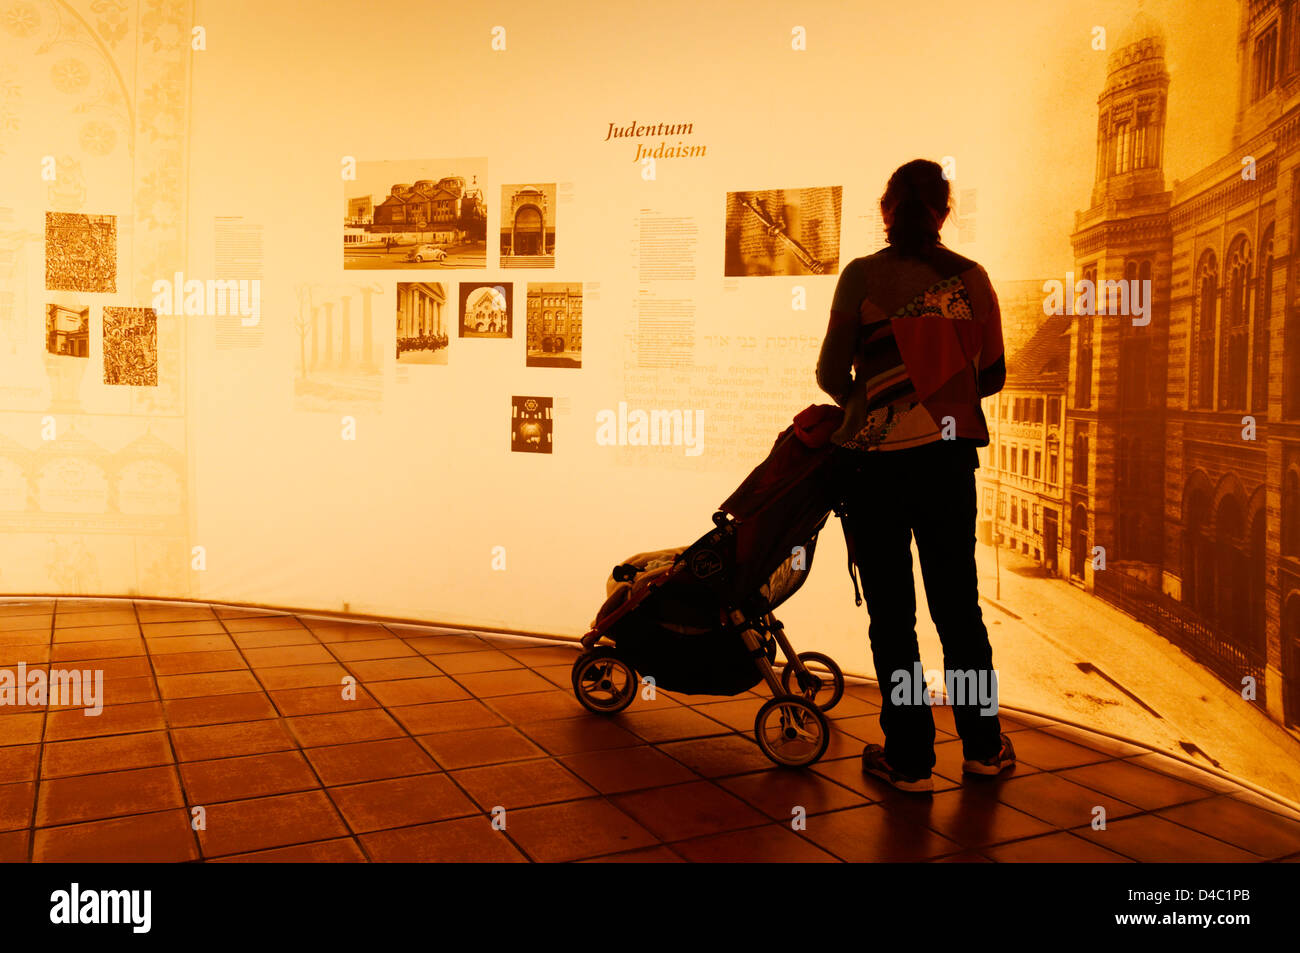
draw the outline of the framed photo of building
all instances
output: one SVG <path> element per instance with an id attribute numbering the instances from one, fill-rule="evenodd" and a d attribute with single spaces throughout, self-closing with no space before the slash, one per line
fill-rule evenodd
<path id="1" fill-rule="evenodd" d="M 728 277 L 810 275 L 833 275 L 838 272 L 842 202 L 841 186 L 726 193 L 724 274 Z"/>
<path id="2" fill-rule="evenodd" d="M 484 194 L 487 171 L 487 158 L 357 162 L 355 179 L 344 181 L 343 257 L 345 269 L 409 269 L 486 268 L 487 207 Z"/>
<path id="3" fill-rule="evenodd" d="M 550 454 L 553 448 L 553 397 L 529 397 L 513 396 L 512 401 L 511 452 L 543 453 Z"/>
<path id="4" fill-rule="evenodd" d="M 556 183 L 533 185 L 503 185 L 501 200 L 500 262 L 502 268 L 554 268 L 555 243 Z"/>
<path id="5" fill-rule="evenodd" d="M 460 338 L 511 338 L 513 333 L 512 316 L 512 283 L 460 282 L 459 289 Z"/>
<path id="6" fill-rule="evenodd" d="M 447 291 L 442 283 L 398 282 L 396 286 L 396 359 L 399 364 L 448 364 L 448 343 Z"/>
<path id="7" fill-rule="evenodd" d="M 583 304 L 581 283 L 531 282 L 527 284 L 526 307 L 527 334 L 526 353 L 526 367 L 558 367 L 581 368 Z"/>
<path id="8" fill-rule="evenodd" d="M 77 308 L 51 303 L 47 305 L 46 326 L 46 349 L 48 354 L 81 358 L 87 358 L 89 350 L 89 307 Z"/>

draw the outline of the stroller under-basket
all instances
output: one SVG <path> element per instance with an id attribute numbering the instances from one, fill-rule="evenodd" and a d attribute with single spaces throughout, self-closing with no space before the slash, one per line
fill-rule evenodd
<path id="1" fill-rule="evenodd" d="M 840 702 L 845 678 L 832 658 L 817 652 L 795 653 L 773 612 L 801 587 L 811 567 L 818 536 L 832 511 L 842 516 L 832 449 L 826 440 L 840 420 L 838 408 L 820 405 L 806 409 L 778 439 L 770 454 L 713 516 L 715 528 L 688 547 L 640 554 L 615 567 L 607 586 L 607 598 L 583 643 L 584 650 L 573 666 L 572 683 L 577 699 L 591 712 L 610 714 L 627 709 L 640 691 L 654 688 L 686 694 L 738 695 L 765 680 L 774 697 L 763 704 L 755 718 L 755 736 L 761 750 L 779 766 L 811 765 L 823 755 L 829 742 L 829 724 L 824 714 Z M 778 648 L 786 661 L 779 677 L 774 668 Z"/>

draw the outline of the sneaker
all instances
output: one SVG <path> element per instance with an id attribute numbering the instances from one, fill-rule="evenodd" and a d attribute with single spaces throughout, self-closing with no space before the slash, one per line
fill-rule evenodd
<path id="1" fill-rule="evenodd" d="M 899 790 L 915 793 L 928 793 L 934 790 L 932 777 L 928 774 L 923 777 L 913 777 L 902 773 L 891 767 L 884 757 L 884 749 L 879 745 L 869 744 L 864 748 L 862 758 L 864 772 L 869 773 L 883 780 Z"/>
<path id="2" fill-rule="evenodd" d="M 994 776 L 1014 766 L 1016 762 L 1016 757 L 1013 745 L 1009 737 L 1004 733 L 1000 735 L 1001 747 L 997 755 L 983 760 L 968 759 L 963 761 L 963 773 L 987 776 Z"/>

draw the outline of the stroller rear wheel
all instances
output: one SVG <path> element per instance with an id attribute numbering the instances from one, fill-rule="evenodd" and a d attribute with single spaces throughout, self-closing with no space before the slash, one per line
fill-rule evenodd
<path id="1" fill-rule="evenodd" d="M 811 702 L 799 696 L 781 696 L 769 700 L 760 708 L 755 721 L 755 734 L 759 747 L 770 760 L 782 767 L 803 767 L 814 763 L 822 757 L 829 745 L 829 724 L 820 710 Z"/>
<path id="2" fill-rule="evenodd" d="M 823 712 L 831 711 L 842 698 L 845 686 L 844 676 L 837 663 L 827 655 L 815 652 L 798 653 L 797 659 L 804 664 L 805 671 L 800 672 L 793 662 L 788 662 L 782 671 L 781 683 L 786 693 L 801 696 L 813 703 Z M 823 666 L 827 671 L 823 673 L 805 669 L 809 662 Z"/>
<path id="3" fill-rule="evenodd" d="M 614 714 L 627 708 L 635 698 L 638 685 L 637 673 L 631 665 L 619 657 L 615 649 L 607 646 L 602 646 L 582 654 L 575 662 L 572 672 L 572 685 L 578 701 L 590 711 L 600 714 Z"/>

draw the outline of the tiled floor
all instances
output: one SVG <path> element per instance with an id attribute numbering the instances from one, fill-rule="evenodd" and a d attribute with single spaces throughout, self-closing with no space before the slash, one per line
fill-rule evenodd
<path id="1" fill-rule="evenodd" d="M 0 668 L 102 669 L 106 708 L 95 718 L 75 709 L 0 706 L 0 861 L 915 861 L 1247 861 L 1300 859 L 1300 814 L 1172 759 L 1030 716 L 1003 715 L 1021 762 L 1004 780 L 960 783 L 961 753 L 948 710 L 938 709 L 936 794 L 926 799 L 898 793 L 860 772 L 862 744 L 879 740 L 877 690 L 854 683 L 832 715 L 834 734 L 826 758 L 809 771 L 777 770 L 760 754 L 750 732 L 761 694 L 724 698 L 660 694 L 608 719 L 584 712 L 569 689 L 574 646 L 421 627 L 372 624 L 211 606 L 119 601 L 0 601 Z M 1092 827 L 1100 808 L 1106 828 Z"/>

